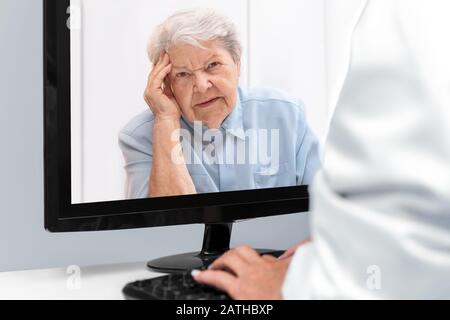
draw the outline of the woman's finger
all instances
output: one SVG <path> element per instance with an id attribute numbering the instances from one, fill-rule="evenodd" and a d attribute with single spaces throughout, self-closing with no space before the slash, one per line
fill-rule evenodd
<path id="1" fill-rule="evenodd" d="M 170 63 L 170 59 L 169 55 L 165 52 L 163 52 L 157 62 L 152 71 L 153 73 L 153 70 L 155 74 L 157 74 L 166 66 Z"/>
<path id="2" fill-rule="evenodd" d="M 156 76 L 154 82 L 154 83 L 157 88 L 161 88 L 164 83 L 166 78 L 171 71 L 172 70 L 172 66 L 173 65 L 169 64 L 161 70 Z"/>
<path id="3" fill-rule="evenodd" d="M 172 68 L 172 67 L 171 63 L 164 68 L 156 75 L 154 77 L 151 81 L 148 86 L 148 89 L 152 92 L 163 92 L 162 86 L 164 82 L 165 77 L 169 74 Z"/>
<path id="4" fill-rule="evenodd" d="M 163 95 L 164 95 L 164 92 L 162 86 L 164 79 L 164 75 L 166 75 L 170 72 L 171 68 L 171 65 L 167 65 L 163 70 L 161 70 L 160 74 L 149 82 L 144 92 L 144 99 L 148 105 L 152 108 L 160 104 L 155 101 L 155 98 L 159 100 L 158 96 Z M 168 98 L 173 101 L 174 99 L 173 94 L 172 97 L 168 96 L 167 98 Z M 155 112 L 156 111 L 152 109 L 152 111 L 154 111 Z"/>
<path id="5" fill-rule="evenodd" d="M 158 74 L 170 64 L 170 59 L 168 54 L 166 52 L 158 61 L 157 63 L 149 74 L 148 79 L 148 85 L 151 85 L 155 80 Z"/>

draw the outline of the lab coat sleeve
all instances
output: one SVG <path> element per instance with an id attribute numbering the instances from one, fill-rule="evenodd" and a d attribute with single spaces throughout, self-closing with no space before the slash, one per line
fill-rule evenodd
<path id="1" fill-rule="evenodd" d="M 447 0 L 369 0 L 354 33 L 350 68 L 331 125 L 325 152 L 323 168 L 317 175 L 311 187 L 311 228 L 313 243 L 298 250 L 294 256 L 283 285 L 283 298 L 288 299 L 419 299 L 450 298 L 450 118 L 450 42 L 448 37 L 450 4 Z"/>

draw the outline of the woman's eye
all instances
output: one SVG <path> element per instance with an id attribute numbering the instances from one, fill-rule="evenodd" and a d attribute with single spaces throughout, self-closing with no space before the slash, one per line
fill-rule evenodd
<path id="1" fill-rule="evenodd" d="M 183 78 L 188 76 L 189 74 L 186 72 L 179 72 L 181 73 L 177 73 L 176 76 L 178 78 Z"/>
<path id="2" fill-rule="evenodd" d="M 214 62 L 208 65 L 208 70 L 210 70 L 215 68 L 219 66 L 221 64 L 218 62 Z"/>

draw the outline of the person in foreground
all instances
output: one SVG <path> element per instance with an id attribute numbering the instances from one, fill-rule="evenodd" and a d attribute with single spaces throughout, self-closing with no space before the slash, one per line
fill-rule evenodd
<path id="1" fill-rule="evenodd" d="M 131 120 L 120 133 L 119 142 L 125 159 L 127 176 L 126 197 L 131 199 L 140 198 L 172 196 L 305 185 L 309 184 L 320 165 L 317 139 L 307 124 L 303 104 L 280 90 L 265 88 L 247 89 L 239 86 L 242 49 L 235 26 L 228 18 L 210 9 L 196 9 L 177 13 L 170 17 L 155 30 L 148 47 L 149 56 L 154 66 L 149 76 L 144 96 L 149 108 Z"/>
<path id="2" fill-rule="evenodd" d="M 368 0 L 353 35 L 351 64 L 330 129 L 323 168 L 317 175 L 311 188 L 312 223 L 312 242 L 294 248 L 279 260 L 259 256 L 249 247 L 240 247 L 227 253 L 216 261 L 207 272 L 192 271 L 197 281 L 219 287 L 237 299 L 450 299 L 450 239 L 450 135 L 450 41 L 448 37 L 450 22 L 447 16 L 450 6 L 446 0 Z"/>

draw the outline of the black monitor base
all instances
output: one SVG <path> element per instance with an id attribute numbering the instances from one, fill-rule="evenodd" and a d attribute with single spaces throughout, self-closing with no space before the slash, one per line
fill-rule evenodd
<path id="1" fill-rule="evenodd" d="M 161 273 L 174 273 L 185 272 L 196 269 L 199 270 L 205 269 L 224 253 L 229 250 L 231 236 L 232 224 L 214 224 L 214 225 L 205 225 L 205 231 L 202 250 L 201 252 L 188 253 L 161 258 L 148 262 L 147 266 L 151 271 Z M 281 255 L 283 251 L 264 249 L 259 249 L 257 250 L 261 255 L 266 254 L 272 255 L 277 257 Z"/>

